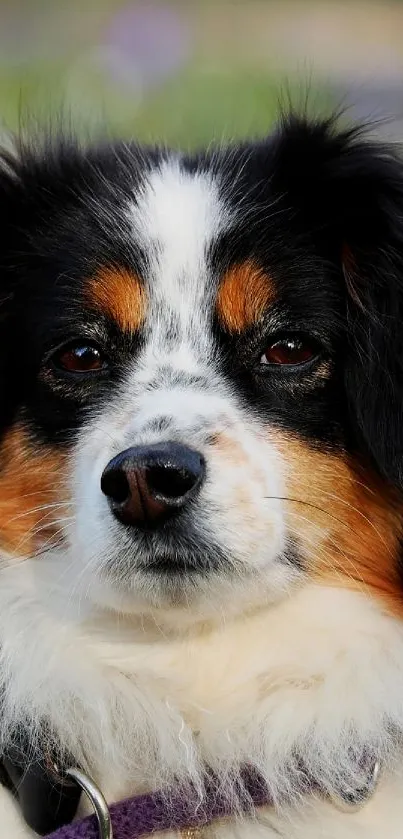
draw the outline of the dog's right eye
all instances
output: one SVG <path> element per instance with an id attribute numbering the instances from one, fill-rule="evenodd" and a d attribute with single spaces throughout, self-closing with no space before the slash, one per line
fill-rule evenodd
<path id="1" fill-rule="evenodd" d="M 100 348 L 91 343 L 77 342 L 65 345 L 57 350 L 50 358 L 51 363 L 58 369 L 65 372 L 75 374 L 88 374 L 100 372 L 108 366 L 106 357 Z"/>

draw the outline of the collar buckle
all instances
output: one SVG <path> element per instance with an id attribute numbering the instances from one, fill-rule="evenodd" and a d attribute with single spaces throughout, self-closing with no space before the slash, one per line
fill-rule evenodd
<path id="1" fill-rule="evenodd" d="M 379 760 L 374 757 L 368 768 L 368 774 L 364 781 L 363 785 L 358 788 L 353 788 L 346 785 L 345 789 L 330 794 L 330 798 L 333 804 L 339 811 L 349 813 L 357 812 L 365 806 L 375 793 L 379 783 L 381 772 L 381 764 Z"/>
<path id="2" fill-rule="evenodd" d="M 76 767 L 72 767 L 66 771 L 66 776 L 74 780 L 79 787 L 83 790 L 93 807 L 98 823 L 99 835 L 99 839 L 113 839 L 113 830 L 108 806 L 102 792 L 92 779 L 85 773 Z"/>

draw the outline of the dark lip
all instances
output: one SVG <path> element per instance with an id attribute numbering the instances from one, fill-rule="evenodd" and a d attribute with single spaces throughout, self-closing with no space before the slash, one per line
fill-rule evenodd
<path id="1" fill-rule="evenodd" d="M 192 576 L 194 577 L 213 573 L 227 566 L 228 559 L 219 548 L 212 546 L 203 547 L 199 545 L 193 551 L 190 547 L 189 551 L 172 549 L 148 551 L 144 555 L 137 558 L 136 568 L 145 574 L 178 577 Z"/>

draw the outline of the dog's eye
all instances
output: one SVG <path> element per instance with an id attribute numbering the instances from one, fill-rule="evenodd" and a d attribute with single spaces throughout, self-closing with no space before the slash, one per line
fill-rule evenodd
<path id="1" fill-rule="evenodd" d="M 269 345 L 261 356 L 260 363 L 264 365 L 281 365 L 296 366 L 305 364 L 311 361 L 318 355 L 319 349 L 317 344 L 307 336 L 299 335 L 290 335 L 279 338 Z"/>
<path id="2" fill-rule="evenodd" d="M 103 370 L 107 365 L 106 358 L 100 349 L 91 343 L 79 343 L 77 342 L 63 347 L 56 351 L 51 360 L 55 367 L 68 373 L 81 374 L 96 372 Z"/>

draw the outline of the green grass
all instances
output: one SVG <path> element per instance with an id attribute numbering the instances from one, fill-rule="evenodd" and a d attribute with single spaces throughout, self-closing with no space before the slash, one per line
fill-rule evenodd
<path id="1" fill-rule="evenodd" d="M 27 125 L 32 131 L 32 123 L 47 126 L 62 113 L 65 120 L 79 133 L 93 136 L 100 133 L 191 148 L 211 142 L 264 134 L 269 131 L 278 113 L 280 101 L 305 102 L 307 74 L 301 68 L 301 82 L 295 74 L 288 80 L 279 68 L 283 67 L 281 39 L 284 35 L 281 24 L 279 49 L 266 53 L 259 38 L 260 29 L 270 28 L 273 17 L 281 8 L 286 26 L 289 13 L 287 0 L 257 0 L 251 5 L 245 0 L 169 0 L 169 4 L 190 26 L 191 63 L 177 74 L 141 95 L 134 89 L 114 81 L 102 62 L 108 42 L 108 32 L 116 11 L 135 4 L 136 0 L 99 0 L 90 7 L 81 0 L 70 0 L 67 15 L 61 13 L 63 4 L 56 0 L 20 0 L 13 9 L 14 28 L 11 36 L 18 46 L 18 27 L 21 26 L 22 40 L 15 61 L 11 42 L 0 57 L 0 119 L 5 129 L 15 131 Z M 308 104 L 316 113 L 327 110 L 332 104 L 324 86 L 313 79 Z M 7 0 L 0 0 L 0 24 L 2 10 L 8 8 Z M 32 26 L 32 44 L 27 33 L 28 20 Z M 28 45 L 25 57 L 22 47 L 24 42 Z M 228 17 L 232 7 L 234 22 Z"/>
<path id="2" fill-rule="evenodd" d="M 163 142 L 188 148 L 211 142 L 264 134 L 268 132 L 278 113 L 279 101 L 290 98 L 297 103 L 304 97 L 295 84 L 287 84 L 287 94 L 281 80 L 259 72 L 237 67 L 207 71 L 197 66 L 189 68 L 150 93 L 140 103 L 135 95 L 112 84 L 95 72 L 83 73 L 82 79 L 70 80 L 70 85 L 65 84 L 70 72 L 65 64 L 47 66 L 40 63 L 22 72 L 0 72 L 0 109 L 5 127 L 13 131 L 33 120 L 45 125 L 61 112 L 77 131 L 84 134 L 101 132 L 128 138 L 134 136 L 144 142 Z M 312 88 L 308 103 L 315 109 L 327 107 L 329 100 L 325 90 Z"/>
<path id="3" fill-rule="evenodd" d="M 261 74 L 239 71 L 225 74 L 215 73 L 203 74 L 195 72 L 187 74 L 148 100 L 139 111 L 133 125 L 136 134 L 142 139 L 157 139 L 162 136 L 167 142 L 192 147 L 215 140 L 225 140 L 256 135 L 263 135 L 268 132 L 278 113 L 282 90 L 280 82 Z M 297 98 L 295 91 L 290 90 L 290 98 Z M 321 100 L 326 99 L 325 95 L 320 95 Z"/>

